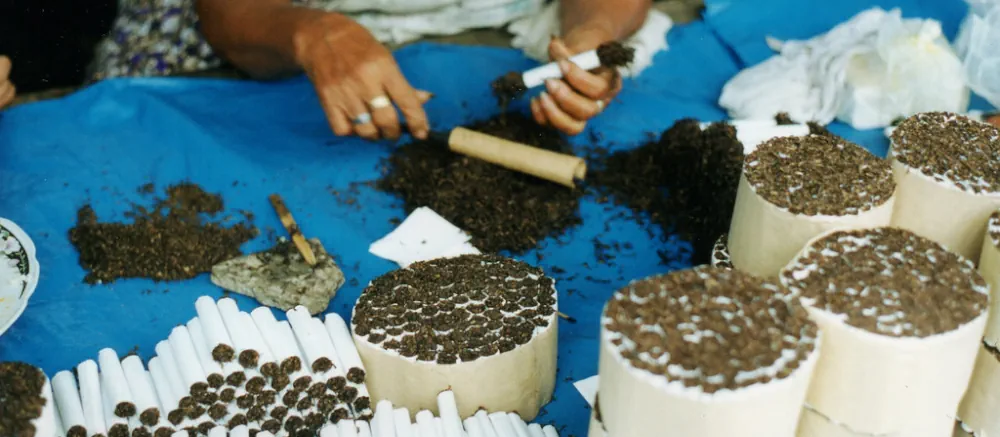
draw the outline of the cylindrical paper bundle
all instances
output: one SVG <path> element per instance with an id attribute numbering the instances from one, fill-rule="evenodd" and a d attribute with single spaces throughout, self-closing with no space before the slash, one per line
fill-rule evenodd
<path id="1" fill-rule="evenodd" d="M 175 387 L 171 383 L 161 357 L 154 357 L 149 360 L 148 367 L 151 378 L 160 404 L 163 409 L 162 413 L 167 415 L 167 419 L 172 425 L 176 426 L 181 424 L 184 417 L 183 411 L 179 408 L 180 394 L 175 391 Z"/>
<path id="2" fill-rule="evenodd" d="M 139 415 L 139 419 L 142 424 L 149 427 L 157 425 L 161 419 L 161 414 L 154 387 L 150 383 L 143 365 L 142 361 L 138 356 L 132 355 L 122 360 L 121 365 L 131 393 L 135 401 Z"/>
<path id="3" fill-rule="evenodd" d="M 438 402 L 439 415 L 443 422 L 444 433 L 442 437 L 462 437 L 464 431 L 461 419 L 459 415 L 454 393 L 448 389 L 440 393 L 437 398 Z"/>
<path id="4" fill-rule="evenodd" d="M 98 360 L 100 367 L 102 389 L 107 395 L 108 401 L 113 408 L 112 412 L 115 416 L 126 419 L 137 414 L 137 409 L 122 368 L 117 353 L 109 348 L 99 350 Z"/>
<path id="5" fill-rule="evenodd" d="M 176 365 L 180 373 L 183 382 L 188 389 L 188 393 L 197 398 L 207 392 L 209 385 L 207 382 L 207 373 L 202 367 L 198 358 L 192 339 L 186 326 L 182 325 L 174 328 L 168 338 L 172 350 L 176 360 Z"/>
<path id="6" fill-rule="evenodd" d="M 393 419 L 396 437 L 412 437 L 412 428 L 411 415 L 407 408 L 404 407 L 393 410 Z"/>
<path id="7" fill-rule="evenodd" d="M 937 112 L 918 114 L 903 121 L 893 132 L 889 154 L 898 187 L 892 225 L 907 229 L 932 240 L 969 259 L 975 260 L 979 256 L 988 218 L 1000 205 L 1000 130 L 989 124 L 975 121 L 961 115 Z"/>
<path id="8" fill-rule="evenodd" d="M 802 248 L 810 239 L 831 229 L 850 229 L 888 225 L 893 211 L 895 183 L 890 165 L 857 145 L 828 136 L 812 135 L 804 137 L 785 137 L 768 140 L 745 158 L 743 174 L 740 179 L 728 241 L 732 265 L 736 268 L 764 278 L 776 277 L 780 271 Z"/>
<path id="9" fill-rule="evenodd" d="M 55 400 L 61 415 L 62 422 L 66 430 L 67 437 L 88 437 L 86 425 L 86 419 L 81 401 L 80 394 L 75 378 L 71 371 L 63 371 L 56 374 L 52 379 Z"/>
<path id="10" fill-rule="evenodd" d="M 234 300 L 230 298 L 222 298 L 217 303 L 217 307 L 233 343 L 238 362 L 245 368 L 255 368 L 259 365 L 260 351 L 254 350 L 249 333 L 244 329 L 241 313 Z"/>
<path id="11" fill-rule="evenodd" d="M 206 377 L 209 386 L 214 389 L 220 389 L 225 382 L 225 375 L 232 372 L 225 372 L 222 366 L 212 358 L 212 353 L 204 334 L 204 329 L 199 319 L 195 317 L 186 325 L 200 363 L 207 376 Z"/>
<path id="12" fill-rule="evenodd" d="M 235 351 L 216 303 L 211 297 L 203 296 L 196 301 L 196 309 L 200 320 L 214 360 L 223 363 L 230 362 L 235 359 Z"/>
<path id="13" fill-rule="evenodd" d="M 740 271 L 715 267 L 701 266 L 636 281 L 615 293 L 606 306 L 601 320 L 599 406 L 604 427 L 610 436 L 657 437 L 666 429 L 679 434 L 703 437 L 725 437 L 735 435 L 779 437 L 795 437 L 797 420 L 819 352 L 819 332 L 803 307 L 776 284 Z"/>
<path id="14" fill-rule="evenodd" d="M 78 365 L 77 371 L 80 387 L 81 401 L 85 417 L 87 430 L 93 435 L 101 434 L 105 435 L 107 431 L 104 413 L 104 406 L 97 363 L 92 360 L 87 360 Z"/>
<path id="15" fill-rule="evenodd" d="M 821 415 L 857 433 L 928 437 L 950 435 L 962 396 L 968 384 L 987 317 L 988 287 L 971 262 L 945 249 L 942 245 L 900 228 L 872 229 L 830 232 L 813 240 L 781 275 L 782 283 L 801 300 L 823 333 L 823 350 L 810 386 L 807 403 Z M 601 393 L 602 411 L 606 404 Z"/>
<path id="16" fill-rule="evenodd" d="M 480 409 L 475 413 L 474 417 L 480 425 L 484 432 L 486 437 L 501 437 L 498 432 L 494 427 L 490 418 L 487 411 Z"/>
<path id="17" fill-rule="evenodd" d="M 452 390 L 456 397 L 460 416 L 469 416 L 481 407 L 491 411 L 516 411 L 529 421 L 551 397 L 555 382 L 557 327 L 557 295 L 553 280 L 545 276 L 543 271 L 518 261 L 493 255 L 466 255 L 416 263 L 377 278 L 362 292 L 352 316 L 353 336 L 367 373 L 366 384 L 372 399 L 389 399 L 395 406 L 405 406 L 411 411 L 438 410 L 437 395 L 444 390 Z M 488 290 L 503 289 L 503 294 L 489 295 Z"/>

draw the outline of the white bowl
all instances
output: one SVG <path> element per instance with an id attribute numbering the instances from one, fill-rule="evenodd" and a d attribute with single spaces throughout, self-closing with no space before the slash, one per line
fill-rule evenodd
<path id="1" fill-rule="evenodd" d="M 36 289 L 39 279 L 40 267 L 36 257 L 36 249 L 32 241 L 24 231 L 11 221 L 0 218 L 0 336 L 19 318 L 27 306 L 28 300 Z"/>

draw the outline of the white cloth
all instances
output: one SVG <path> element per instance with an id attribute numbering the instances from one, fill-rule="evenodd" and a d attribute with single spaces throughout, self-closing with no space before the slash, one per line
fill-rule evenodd
<path id="1" fill-rule="evenodd" d="M 1000 108 L 1000 51 L 996 50 L 997 43 L 1000 39 L 1000 0 L 966 0 L 970 7 L 969 12 L 962 24 L 955 44 L 956 49 L 963 60 L 963 70 L 966 82 L 971 89 L 991 103 L 995 107 Z"/>
<path id="2" fill-rule="evenodd" d="M 725 85 L 719 102 L 733 118 L 756 119 L 773 117 L 777 112 L 786 112 L 797 122 L 816 121 L 825 124 L 838 118 L 858 129 L 866 129 L 888 126 L 894 119 L 928 111 L 963 112 L 967 109 L 969 94 L 962 80 L 960 61 L 942 34 L 940 23 L 934 20 L 902 19 L 899 9 L 888 11 L 878 8 L 872 8 L 833 28 L 829 32 L 806 41 L 777 41 L 769 38 L 768 44 L 780 53 L 758 65 L 740 72 Z"/>
<path id="3" fill-rule="evenodd" d="M 528 57 L 543 62 L 549 62 L 548 46 L 552 35 L 561 35 L 561 29 L 559 15 L 560 2 L 552 2 L 539 13 L 529 15 L 512 22 L 507 29 L 514 35 L 512 46 L 523 50 Z M 621 73 L 625 76 L 636 76 L 653 63 L 653 59 L 656 54 L 668 48 L 667 35 L 673 24 L 672 20 L 666 14 L 651 8 L 642 27 L 624 43 L 629 46 L 635 48 L 635 59 L 629 68 L 622 69 Z"/>
<path id="4" fill-rule="evenodd" d="M 439 258 L 481 253 L 469 243 L 471 237 L 461 229 L 455 226 L 429 208 L 421 207 L 416 209 L 392 232 L 370 245 L 369 252 L 377 256 L 394 262 L 404 268 L 416 262 Z"/>

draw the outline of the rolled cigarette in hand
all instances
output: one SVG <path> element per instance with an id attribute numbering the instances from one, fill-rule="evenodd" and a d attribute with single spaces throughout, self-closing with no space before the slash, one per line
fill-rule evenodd
<path id="1" fill-rule="evenodd" d="M 137 409 L 139 413 L 139 421 L 144 425 L 150 427 L 157 425 L 161 418 L 161 413 L 154 388 L 150 382 L 141 359 L 137 356 L 133 355 L 124 359 L 121 364 L 127 382 L 136 404 Z"/>
<path id="2" fill-rule="evenodd" d="M 87 430 L 93 435 L 99 434 L 104 435 L 107 431 L 105 422 L 103 397 L 101 391 L 100 380 L 97 363 L 92 360 L 88 360 L 78 365 L 77 370 L 80 385 L 81 401 L 85 417 Z"/>
<path id="3" fill-rule="evenodd" d="M 422 437 L 439 437 L 436 431 L 436 427 L 434 421 L 435 417 L 429 410 L 422 410 L 416 414 L 416 422 L 418 426 L 419 432 Z"/>
<path id="4" fill-rule="evenodd" d="M 375 414 L 373 424 L 374 430 L 376 430 L 375 437 L 396 437 L 395 424 L 393 414 L 393 408 L 391 402 L 387 400 L 381 400 L 376 406 Z"/>
<path id="5" fill-rule="evenodd" d="M 485 410 L 481 409 L 476 412 L 474 416 L 476 420 L 480 423 L 480 425 L 483 430 L 486 437 L 509 437 L 507 436 L 499 435 L 499 431 L 495 429 L 491 420 L 488 414 Z"/>
<path id="6" fill-rule="evenodd" d="M 260 351 L 254 350 L 249 335 L 243 327 L 243 322 L 240 315 L 240 311 L 233 299 L 229 298 L 224 298 L 215 303 L 226 327 L 235 350 L 238 362 L 245 368 L 257 368 L 260 357 Z"/>
<path id="7" fill-rule="evenodd" d="M 508 416 L 513 427 L 515 431 L 516 437 L 531 437 L 527 425 L 520 416 L 516 413 L 508 413 Z"/>
<path id="8" fill-rule="evenodd" d="M 406 407 L 393 410 L 393 420 L 396 436 L 397 437 L 412 437 L 412 424 L 409 411 Z"/>
<path id="9" fill-rule="evenodd" d="M 181 424 L 183 419 L 183 412 L 179 408 L 180 394 L 176 393 L 174 387 L 170 382 L 161 357 L 154 357 L 149 360 L 148 366 L 149 368 L 149 374 L 153 382 L 154 387 L 162 409 L 162 413 L 167 415 L 168 421 L 175 426 Z"/>
<path id="10" fill-rule="evenodd" d="M 207 376 L 206 379 L 210 387 L 216 389 L 221 388 L 225 381 L 225 373 L 221 365 L 212 358 L 211 350 L 208 346 L 205 336 L 203 328 L 199 319 L 195 317 L 186 325 L 200 363 Z"/>
<path id="11" fill-rule="evenodd" d="M 77 385 L 74 375 L 69 371 L 63 371 L 56 374 L 52 379 L 52 383 L 55 401 L 60 413 L 61 419 L 65 429 L 67 437 L 88 437 L 86 425 L 86 420 L 80 396 L 80 391 Z"/>
<path id="12" fill-rule="evenodd" d="M 184 384 L 188 389 L 188 393 L 196 397 L 203 394 L 208 391 L 209 385 L 207 382 L 207 374 L 202 367 L 198 358 L 192 339 L 186 326 L 182 325 L 174 328 L 168 338 L 176 363 Z"/>
<path id="13" fill-rule="evenodd" d="M 528 425 L 529 432 L 532 437 L 545 437 L 542 427 L 538 423 L 534 423 Z"/>
<path id="14" fill-rule="evenodd" d="M 368 421 L 359 420 L 355 422 L 357 427 L 358 437 L 373 437 L 369 423 Z"/>
<path id="15" fill-rule="evenodd" d="M 113 349 L 106 348 L 99 351 L 98 359 L 100 370 L 102 389 L 107 395 L 107 399 L 112 409 L 112 413 L 119 418 L 128 418 L 134 416 L 137 412 L 135 404 L 117 354 Z"/>
<path id="16" fill-rule="evenodd" d="M 232 362 L 235 358 L 235 351 L 216 303 L 211 297 L 203 296 L 196 301 L 196 310 L 201 321 L 208 344 L 212 352 L 212 356 L 214 360 L 223 363 Z"/>
<path id="17" fill-rule="evenodd" d="M 438 394 L 437 401 L 439 414 L 443 424 L 443 437 L 463 437 L 463 433 L 464 429 L 459 414 L 454 393 L 449 389 Z"/>
<path id="18" fill-rule="evenodd" d="M 448 136 L 447 143 L 452 151 L 516 171 L 527 174 L 572 188 L 576 188 L 576 181 L 585 179 L 587 168 L 586 161 L 579 157 L 530 146 L 459 127 L 452 130 Z"/>
<path id="19" fill-rule="evenodd" d="M 545 437 L 559 437 L 558 433 L 553 425 L 546 425 L 543 429 L 543 430 Z"/>
<path id="20" fill-rule="evenodd" d="M 488 415 L 490 421 L 499 437 L 513 437 L 517 436 L 516 432 L 507 413 L 501 412 L 496 412 Z"/>
<path id="21" fill-rule="evenodd" d="M 338 433 L 339 437 L 359 437 L 358 435 L 357 428 L 353 420 L 342 420 L 337 423 Z"/>

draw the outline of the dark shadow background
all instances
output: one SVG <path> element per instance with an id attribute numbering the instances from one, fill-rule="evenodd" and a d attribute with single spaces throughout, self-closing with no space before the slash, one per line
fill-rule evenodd
<path id="1" fill-rule="evenodd" d="M 94 47 L 109 30 L 114 19 L 117 7 L 117 0 L 0 0 L 0 54 L 10 56 L 13 64 L 11 79 L 18 89 L 18 94 L 54 88 L 82 85 L 85 77 L 85 70 L 93 55 Z"/>

